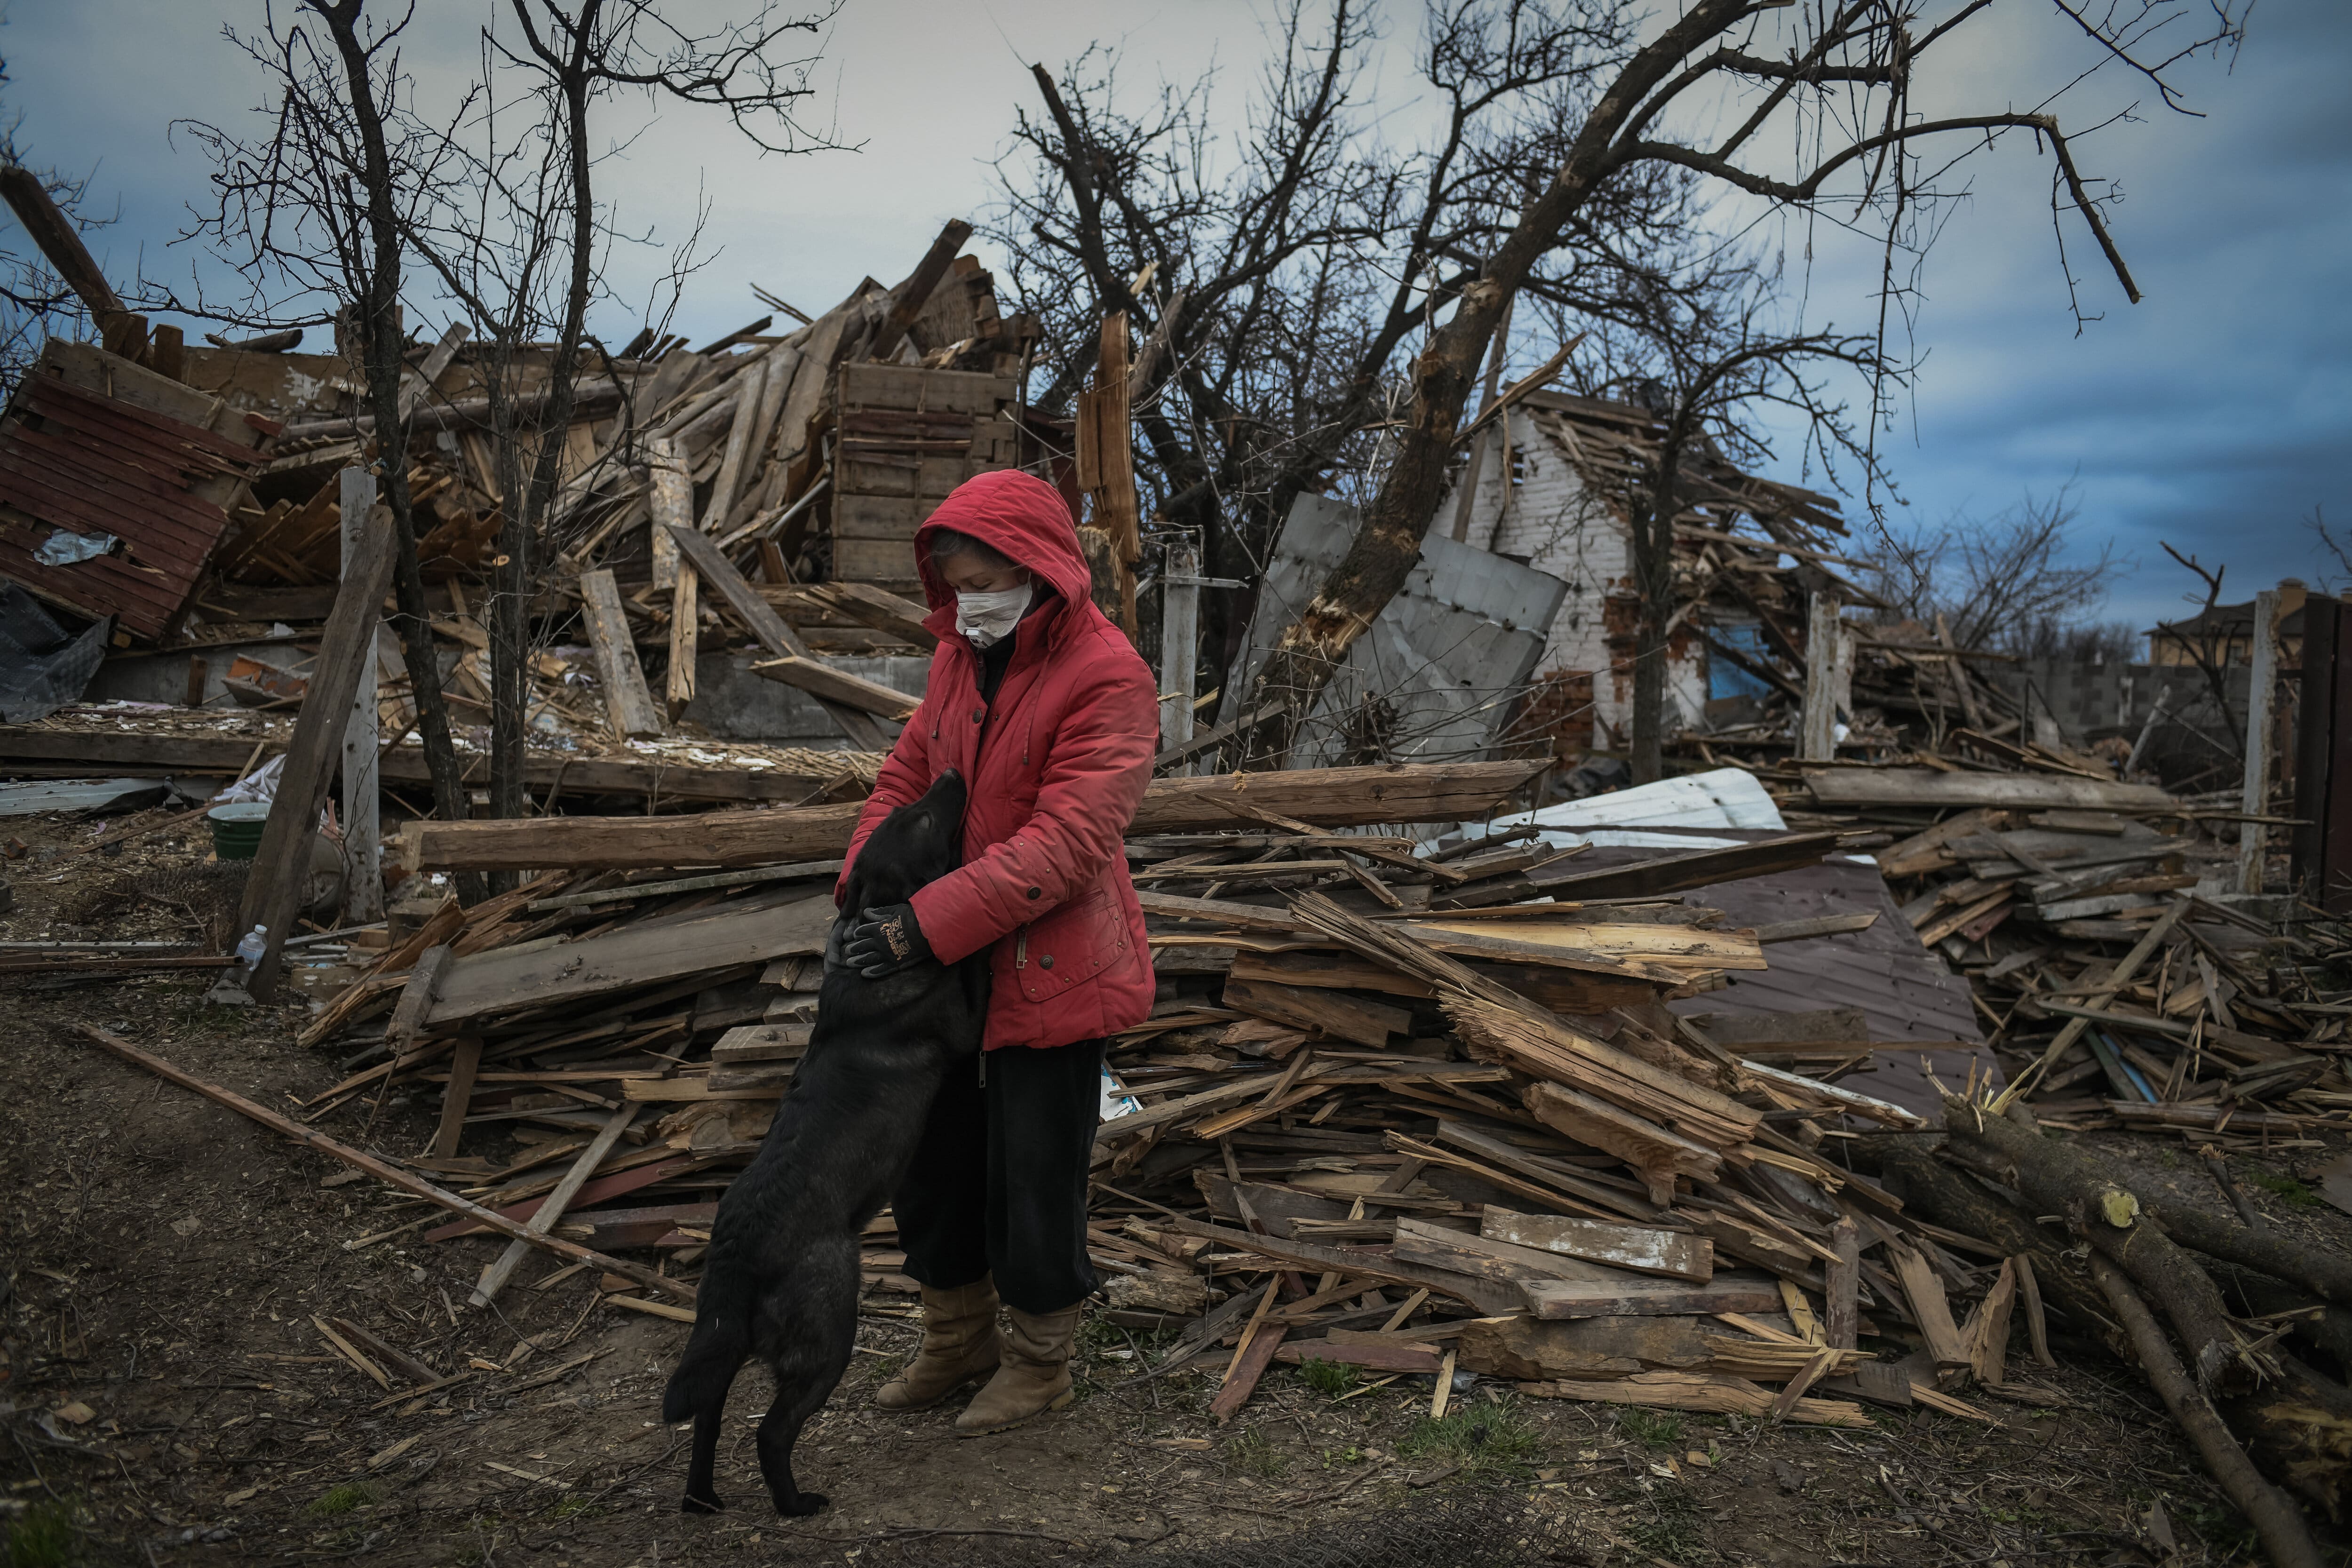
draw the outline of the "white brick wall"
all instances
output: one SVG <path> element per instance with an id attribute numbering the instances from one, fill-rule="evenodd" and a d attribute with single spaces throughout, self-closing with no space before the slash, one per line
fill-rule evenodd
<path id="1" fill-rule="evenodd" d="M 1565 448 L 1527 416 L 1509 418 L 1514 463 L 1497 463 L 1491 451 L 1482 468 L 1467 542 L 1529 562 L 1570 585 L 1537 671 L 1583 670 L 1593 672 L 1597 717 L 1623 735 L 1629 730 L 1633 703 L 1631 667 L 1613 671 L 1607 628 L 1607 602 L 1619 600 L 1619 618 L 1625 622 L 1635 596 L 1627 530 L 1615 514 L 1589 495 Z M 1666 692 L 1670 706 L 1696 717 L 1706 697 L 1706 672 L 1703 651 L 1693 651 L 1673 663 Z M 1433 526 L 1450 530 L 1455 503 L 1451 487 Z M 1506 473 L 1512 475 L 1507 510 L 1503 506 Z"/>

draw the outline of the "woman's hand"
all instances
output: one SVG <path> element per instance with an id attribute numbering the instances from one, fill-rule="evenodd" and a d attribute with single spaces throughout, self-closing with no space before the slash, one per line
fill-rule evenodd
<path id="1" fill-rule="evenodd" d="M 862 910 L 844 944 L 844 962 L 867 980 L 879 979 L 933 958 L 932 949 L 921 931 L 910 902 Z"/>

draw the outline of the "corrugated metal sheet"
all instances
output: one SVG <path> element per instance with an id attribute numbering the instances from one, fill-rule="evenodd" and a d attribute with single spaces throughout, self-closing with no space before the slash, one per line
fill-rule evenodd
<path id="1" fill-rule="evenodd" d="M 1772 797 L 1752 773 L 1738 768 L 1726 768 L 1672 778 L 1493 819 L 1486 831 L 1497 831 L 1529 824 L 1561 831 L 1545 833 L 1546 840 L 1564 847 L 1587 840 L 1583 829 L 1631 825 L 1696 828 L 1732 828 L 1786 831 L 1786 825 Z"/>
<path id="2" fill-rule="evenodd" d="M 1568 584 L 1544 572 L 1432 533 L 1404 586 L 1353 646 L 1296 743 L 1297 766 L 1321 766 L 1352 759 L 1352 738 L 1373 738 L 1382 754 L 1398 761 L 1475 758 L 1483 755 L 1503 719 L 1507 700 L 1532 671 Z M 1264 578 L 1247 633 L 1225 689 L 1250 693 L 1274 641 L 1297 617 L 1350 545 L 1360 524 L 1354 509 L 1325 497 L 1306 496 L 1295 502 Z"/>
<path id="3" fill-rule="evenodd" d="M 203 428 L 74 386 L 58 376 L 37 373 L 23 379 L 0 426 L 0 573 L 43 598 L 95 619 L 113 615 L 121 628 L 141 638 L 159 638 L 176 617 L 228 519 L 222 506 L 192 494 L 192 487 L 226 473 L 249 473 L 257 460 L 252 452 Z M 56 531 L 116 535 L 125 542 L 121 551 L 62 567 L 40 564 L 33 554 Z"/>
<path id="4" fill-rule="evenodd" d="M 1882 917 L 1870 930 L 1771 943 L 1766 949 L 1767 971 L 1732 973 L 1725 988 L 1668 1005 L 1678 1014 L 1808 1012 L 1825 1008 L 1858 1007 L 1868 1020 L 1872 1042 L 1884 1045 L 1906 1041 L 1969 1042 L 1965 1048 L 1882 1055 L 1870 1068 L 1841 1079 L 1839 1083 L 1940 1120 L 1940 1092 L 1932 1078 L 1957 1092 L 1969 1079 L 1972 1062 L 1979 1079 L 1999 1078 L 2000 1068 L 1986 1046 L 1966 979 L 1950 972 L 1939 956 L 1921 947 L 1874 867 L 1838 855 L 1813 868 L 1720 883 L 1680 895 L 1685 901 L 1725 910 L 1725 927 L 1751 927 L 1876 909 Z M 1654 858 L 1656 848 L 1595 846 L 1556 868 L 1558 875 Z M 1748 841 L 1767 834 L 1712 829 L 1689 838 Z"/>

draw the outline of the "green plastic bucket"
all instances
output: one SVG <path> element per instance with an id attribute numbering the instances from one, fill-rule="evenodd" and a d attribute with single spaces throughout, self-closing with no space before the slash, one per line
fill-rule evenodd
<path id="1" fill-rule="evenodd" d="M 215 807 L 207 815 L 216 857 L 223 860 L 255 858 L 270 808 L 269 803 L 238 802 Z"/>

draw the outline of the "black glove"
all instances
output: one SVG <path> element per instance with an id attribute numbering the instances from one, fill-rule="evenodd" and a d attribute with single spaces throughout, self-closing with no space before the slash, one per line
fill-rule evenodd
<path id="1" fill-rule="evenodd" d="M 903 903 L 877 909 L 865 909 L 851 930 L 843 949 L 844 962 L 867 980 L 878 979 L 933 958 L 932 950 L 920 931 L 911 904 Z"/>

